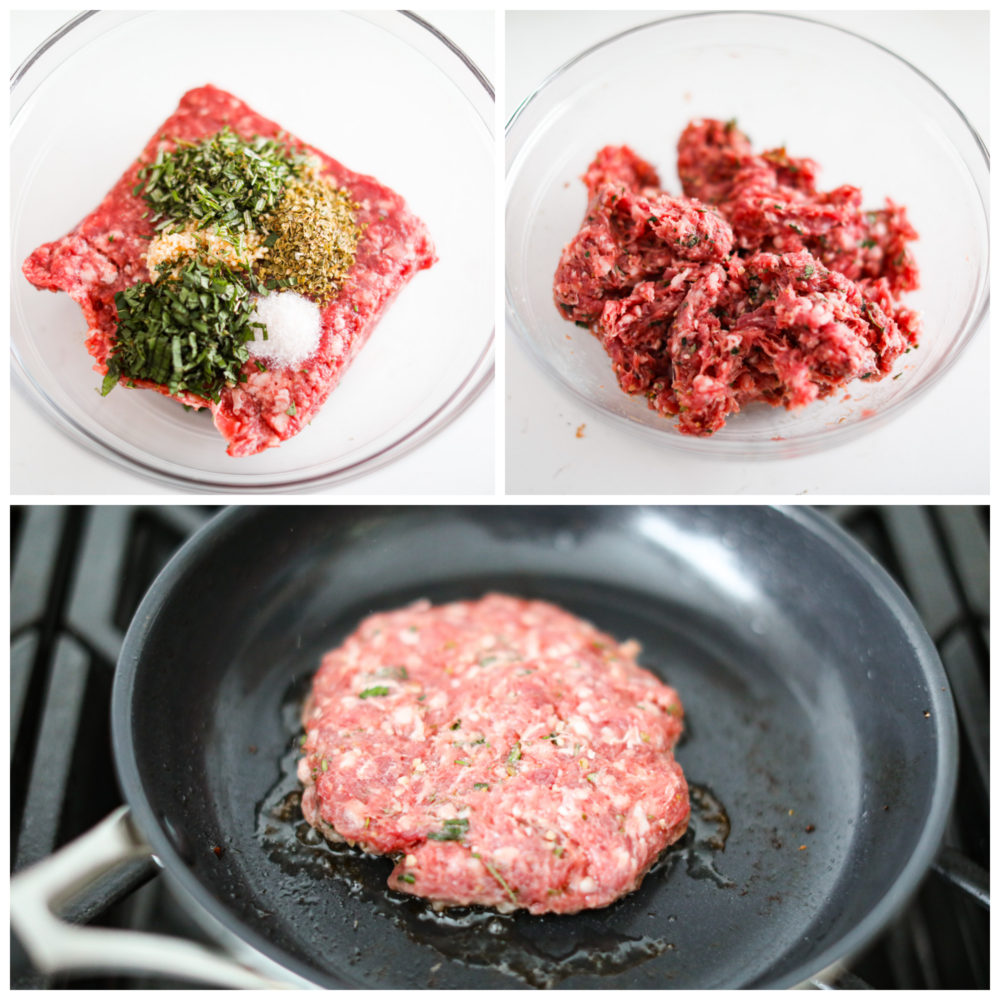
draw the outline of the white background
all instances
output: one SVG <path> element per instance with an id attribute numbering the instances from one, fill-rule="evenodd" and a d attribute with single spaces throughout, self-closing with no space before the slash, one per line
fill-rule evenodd
<path id="1" fill-rule="evenodd" d="M 591 413 L 555 387 L 532 363 L 508 330 L 505 343 L 506 489 L 507 494 L 735 494 L 744 495 L 989 494 L 989 429 L 986 423 L 972 424 L 965 418 L 963 400 L 988 398 L 990 387 L 987 321 L 952 370 L 927 395 L 887 425 L 856 441 L 805 458 L 748 462 L 697 457 L 661 449 L 599 422 Z M 809 12 L 805 16 L 845 28 L 887 47 L 923 71 L 950 96 L 989 145 L 989 14 L 985 12 Z M 505 38 L 505 115 L 507 119 L 544 79 L 568 60 L 607 37 L 662 16 L 662 12 L 617 12 L 507 12 Z M 582 438 L 576 437 L 579 425 L 586 424 Z"/>
<path id="2" fill-rule="evenodd" d="M 491 382 L 469 408 L 431 439 L 389 465 L 337 487 L 329 487 L 323 492 L 348 495 L 494 494 L 496 382 Z M 16 495 L 55 494 L 162 494 L 165 488 L 121 470 L 73 442 L 33 408 L 18 391 L 11 389 L 11 494 Z M 417 12 L 467 53 L 489 80 L 495 81 L 494 15 L 493 10 L 465 12 Z M 80 12 L 76 11 L 11 12 L 11 67 L 12 71 L 47 37 Z"/>

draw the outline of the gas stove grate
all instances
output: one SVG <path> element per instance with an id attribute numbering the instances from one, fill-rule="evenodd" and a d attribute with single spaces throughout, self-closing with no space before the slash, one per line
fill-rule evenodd
<path id="1" fill-rule="evenodd" d="M 217 507 L 12 507 L 11 652 L 11 854 L 14 871 L 35 862 L 91 827 L 120 803 L 111 752 L 109 712 L 113 668 L 128 624 L 149 584 L 184 540 L 215 514 Z M 857 538 L 908 592 L 939 649 L 953 689 L 961 727 L 961 760 L 958 796 L 946 838 L 956 855 L 989 869 L 989 508 L 900 506 L 819 508 Z M 878 988 L 989 988 L 988 913 L 955 887 L 956 869 L 951 865 L 949 879 L 931 873 L 913 903 L 884 935 L 853 963 L 853 972 Z M 204 939 L 200 930 L 159 878 L 118 899 L 127 887 L 108 887 L 109 907 L 92 922 Z M 111 976 L 64 982 L 35 977 L 12 988 L 185 988 L 189 983 Z"/>

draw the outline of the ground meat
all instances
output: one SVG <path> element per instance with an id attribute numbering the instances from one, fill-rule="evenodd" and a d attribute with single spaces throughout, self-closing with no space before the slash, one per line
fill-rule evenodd
<path id="1" fill-rule="evenodd" d="M 589 200 L 593 199 L 599 187 L 609 184 L 619 187 L 623 186 L 633 193 L 640 194 L 646 187 L 657 191 L 660 186 L 659 177 L 654 167 L 640 158 L 627 146 L 617 147 L 609 146 L 599 151 L 583 179 L 587 187 Z"/>
<path id="2" fill-rule="evenodd" d="M 709 435 L 723 427 L 727 416 L 753 400 L 793 408 L 823 397 L 856 378 L 879 381 L 921 333 L 920 315 L 896 302 L 899 294 L 918 287 L 918 271 L 907 244 L 917 238 L 903 208 L 888 200 L 884 210 L 864 211 L 860 189 L 846 185 L 829 192 L 816 191 L 817 163 L 790 157 L 783 147 L 757 155 L 734 121 L 698 120 L 686 127 L 678 145 L 678 170 L 686 197 L 674 198 L 655 188 L 656 171 L 626 146 L 602 149 L 584 177 L 591 201 L 581 231 L 565 247 L 554 280 L 554 297 L 561 314 L 590 329 L 603 342 L 623 391 L 646 395 L 650 406 L 665 416 L 679 415 L 678 429 L 685 434 Z"/>
<path id="3" fill-rule="evenodd" d="M 565 248 L 556 276 L 554 289 L 557 303 L 566 317 L 585 324 L 597 321 L 607 300 L 627 296 L 633 287 L 652 274 L 663 278 L 666 269 L 693 263 L 722 260 L 731 252 L 732 231 L 718 216 L 685 199 L 673 198 L 663 193 L 637 194 L 620 184 L 601 184 L 597 189 L 580 232 Z"/>
<path id="4" fill-rule="evenodd" d="M 186 93 L 174 114 L 158 129 L 137 161 L 130 167 L 102 203 L 65 238 L 36 249 L 22 266 L 26 278 L 39 288 L 66 292 L 81 305 L 88 324 L 87 349 L 97 362 L 94 368 L 103 375 L 118 330 L 114 293 L 150 277 L 144 260 L 153 228 L 143 217 L 149 206 L 135 194 L 140 166 L 153 160 L 160 148 L 173 149 L 179 140 L 196 141 L 220 131 L 226 124 L 243 138 L 276 137 L 321 159 L 324 174 L 339 186 L 347 188 L 360 207 L 356 220 L 365 230 L 357 245 L 356 261 L 337 297 L 323 310 L 320 346 L 308 363 L 259 371 L 252 358 L 243 366 L 247 381 L 223 390 L 219 404 L 187 392 L 173 398 L 196 408 L 208 406 L 232 456 L 248 456 L 279 444 L 308 426 L 399 290 L 419 270 L 430 267 L 436 260 L 433 244 L 423 223 L 408 211 L 403 198 L 373 178 L 352 172 L 334 159 L 295 138 L 233 96 L 208 85 Z M 169 394 L 167 387 L 138 379 L 132 384 Z"/>
<path id="5" fill-rule="evenodd" d="M 306 787 L 301 804 L 307 820 L 328 838 L 356 843 L 369 852 L 397 856 L 389 887 L 446 905 L 481 904 L 499 909 L 565 913 L 602 906 L 635 889 L 661 851 L 685 832 L 689 811 L 687 785 L 671 751 L 682 730 L 682 707 L 675 692 L 636 664 L 637 642 L 621 643 L 551 604 L 491 594 L 481 600 L 433 607 L 427 602 L 368 617 L 345 643 L 324 658 L 303 716 L 307 734 L 298 774 Z"/>

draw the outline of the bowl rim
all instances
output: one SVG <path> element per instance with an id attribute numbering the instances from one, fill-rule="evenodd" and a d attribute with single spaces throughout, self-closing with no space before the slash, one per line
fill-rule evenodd
<path id="1" fill-rule="evenodd" d="M 467 373 L 440 404 L 416 426 L 367 457 L 342 464 L 336 470 L 304 475 L 300 472 L 261 473 L 260 482 L 235 482 L 240 475 L 238 466 L 223 473 L 184 474 L 159 468 L 153 459 L 145 460 L 115 448 L 63 410 L 31 373 L 11 339 L 11 381 L 24 398 L 36 405 L 36 412 L 78 444 L 117 467 L 153 482 L 197 493 L 225 494 L 232 493 L 267 494 L 312 491 L 353 480 L 401 458 L 448 426 L 478 398 L 495 377 L 496 324 L 495 320 L 480 353 Z M 53 50 L 85 22 L 98 18 L 105 22 L 135 20 L 147 11 L 102 11 L 90 10 L 79 13 L 42 42 L 21 63 L 11 77 L 11 126 L 47 78 L 49 72 L 72 54 L 90 44 L 90 39 L 64 57 Z M 495 88 L 475 63 L 456 43 L 425 19 L 410 11 L 360 11 L 348 12 L 390 32 L 412 47 L 414 43 L 388 25 L 400 25 L 400 32 L 409 30 L 405 21 L 420 28 L 458 60 L 463 68 L 463 78 L 476 94 L 480 86 L 495 108 Z M 59 60 L 38 79 L 26 80 L 32 68 L 46 69 L 38 63 L 47 57 Z M 495 140 L 494 117 L 477 110 L 477 116 Z M 453 86 L 463 89 L 452 74 L 446 73 Z"/>
<path id="2" fill-rule="evenodd" d="M 690 438 L 675 432 L 672 425 L 664 421 L 663 428 L 641 424 L 625 415 L 610 411 L 565 379 L 535 346 L 534 339 L 518 314 L 506 270 L 504 278 L 505 318 L 518 341 L 535 364 L 559 390 L 568 393 L 598 419 L 648 443 L 679 452 L 721 460 L 741 459 L 764 460 L 797 457 L 844 444 L 890 422 L 920 399 L 947 374 L 986 324 L 990 309 L 990 272 L 989 211 L 984 207 L 987 238 L 982 297 L 977 310 L 964 323 L 959 344 L 912 391 L 873 412 L 871 416 L 795 437 L 747 442 L 728 441 L 720 434 L 707 438 Z M 510 155 L 509 138 L 531 104 L 541 97 L 548 87 L 578 63 L 626 37 L 673 22 L 727 18 L 794 21 L 843 34 L 878 49 L 910 70 L 939 94 L 969 132 L 989 174 L 990 154 L 977 130 L 949 95 L 928 75 L 890 49 L 854 31 L 813 19 L 779 11 L 701 11 L 654 19 L 609 36 L 577 54 L 547 76 L 517 107 L 505 126 L 505 148 Z M 509 175 L 523 148 L 535 134 L 534 130 L 519 140 L 515 153 L 505 163 L 505 218 L 515 179 Z"/>

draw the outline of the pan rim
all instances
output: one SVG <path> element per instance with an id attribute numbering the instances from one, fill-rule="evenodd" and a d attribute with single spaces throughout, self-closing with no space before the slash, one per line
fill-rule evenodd
<path id="1" fill-rule="evenodd" d="M 796 505 L 775 505 L 775 509 L 806 527 L 824 541 L 839 548 L 842 555 L 869 580 L 880 597 L 888 603 L 897 620 L 904 624 L 917 654 L 933 683 L 930 687 L 932 717 L 937 720 L 939 750 L 933 795 L 922 833 L 906 864 L 883 897 L 854 928 L 809 963 L 778 979 L 770 988 L 790 988 L 857 953 L 877 937 L 917 891 L 941 844 L 956 792 L 958 775 L 958 738 L 957 719 L 948 678 L 933 641 L 924 627 L 911 601 L 883 567 L 849 534 L 819 512 Z"/>
<path id="2" fill-rule="evenodd" d="M 930 708 L 937 732 L 938 752 L 935 785 L 921 835 L 904 866 L 881 899 L 855 927 L 817 955 L 770 982 L 754 985 L 777 989 L 798 985 L 854 954 L 873 940 L 916 892 L 939 848 L 954 798 L 958 771 L 958 728 L 949 681 L 934 644 L 908 598 L 891 577 L 858 542 L 821 513 L 799 505 L 769 505 L 773 509 L 832 547 L 886 604 L 907 635 L 930 684 Z M 330 988 L 351 988 L 349 983 L 303 962 L 270 941 L 236 915 L 192 873 L 170 841 L 148 799 L 138 765 L 131 719 L 135 680 L 146 635 L 166 601 L 192 565 L 216 539 L 251 517 L 259 507 L 228 507 L 187 540 L 151 585 L 130 624 L 115 671 L 111 712 L 113 752 L 120 788 L 137 824 L 174 885 L 195 903 L 217 938 L 237 939 L 269 963 L 274 963 L 306 981 Z M 339 512 L 355 509 L 370 516 L 385 505 L 337 507 Z"/>

